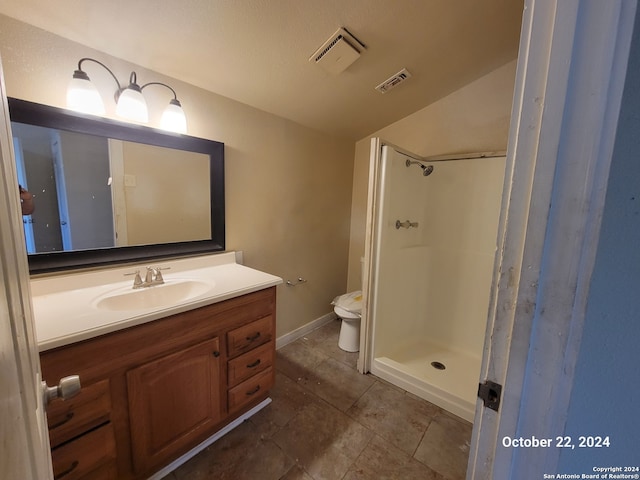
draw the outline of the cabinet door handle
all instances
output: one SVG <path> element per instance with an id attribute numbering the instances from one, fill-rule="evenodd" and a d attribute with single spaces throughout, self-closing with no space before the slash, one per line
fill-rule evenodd
<path id="1" fill-rule="evenodd" d="M 258 366 L 261 362 L 260 358 L 259 360 L 258 358 L 257 360 L 247 365 L 246 364 L 246 368 L 254 368 Z"/>
<path id="2" fill-rule="evenodd" d="M 218 351 L 214 351 L 213 354 L 214 357 L 218 357 L 220 356 L 220 352 Z"/>
<path id="3" fill-rule="evenodd" d="M 254 335 L 248 336 L 247 335 L 246 340 L 251 342 L 257 340 L 260 336 L 261 335 L 260 332 L 256 332 Z"/>
<path id="4" fill-rule="evenodd" d="M 258 385 L 253 389 L 251 390 L 246 392 L 246 395 L 249 396 L 250 396 L 256 393 L 260 390 L 260 385 Z"/>
<path id="5" fill-rule="evenodd" d="M 57 423 L 53 425 L 49 425 L 49 429 L 54 429 L 59 427 L 63 425 L 72 419 L 74 415 L 74 412 L 68 412 L 64 418 Z"/>
<path id="6" fill-rule="evenodd" d="M 60 473 L 54 477 L 54 480 L 58 480 L 66 476 L 72 472 L 78 467 L 79 463 L 76 459 L 71 465 L 68 469 Z"/>

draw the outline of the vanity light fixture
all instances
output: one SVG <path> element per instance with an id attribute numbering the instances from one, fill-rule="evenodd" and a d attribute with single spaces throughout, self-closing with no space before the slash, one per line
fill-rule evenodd
<path id="1" fill-rule="evenodd" d="M 146 101 L 143 95 L 143 89 L 152 85 L 160 85 L 166 87 L 173 93 L 173 97 L 164 111 L 161 120 L 160 128 L 179 133 L 187 133 L 186 117 L 174 89 L 162 82 L 151 82 L 138 86 L 136 72 L 131 73 L 128 87 L 122 87 L 114 73 L 105 65 L 99 61 L 91 58 L 85 57 L 80 60 L 67 90 L 67 106 L 76 111 L 98 115 L 105 115 L 105 107 L 100 94 L 97 89 L 91 82 L 86 72 L 82 70 L 82 63 L 86 61 L 94 62 L 106 69 L 116 82 L 117 88 L 114 96 L 116 103 L 116 114 L 124 119 L 141 123 L 148 123 L 148 111 Z"/>

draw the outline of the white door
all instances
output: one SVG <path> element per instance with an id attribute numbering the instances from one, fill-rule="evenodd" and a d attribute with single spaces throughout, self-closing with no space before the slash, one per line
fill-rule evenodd
<path id="1" fill-rule="evenodd" d="M 577 357 L 579 350 L 590 277 L 593 267 L 628 59 L 637 2 L 633 0 L 612 0 L 605 2 L 590 0 L 526 0 L 511 122 L 499 240 L 481 378 L 503 386 L 502 393 L 492 387 L 499 411 L 477 404 L 467 479 L 488 479 L 542 478 L 543 473 L 556 473 L 560 448 L 516 448 L 505 446 L 502 439 L 523 437 L 552 438 L 563 435 Z"/>
<path id="2" fill-rule="evenodd" d="M 17 170 L 18 182 L 24 189 L 29 190 L 28 182 L 26 172 L 26 168 L 24 162 L 21 140 L 17 137 L 13 137 L 14 157 Z M 31 254 L 36 252 L 35 242 L 31 215 L 23 215 L 23 221 L 27 252 Z"/>
<path id="3" fill-rule="evenodd" d="M 17 185 L 17 180 L 12 151 L 12 140 L 3 75 L 0 62 L 0 196 L 0 325 L 0 479 L 53 479 L 45 413 L 42 403 L 39 360 L 31 311 L 28 268 Z"/>
<path id="4" fill-rule="evenodd" d="M 56 130 L 51 130 L 51 149 L 53 160 L 56 190 L 58 202 L 58 208 L 63 249 L 65 251 L 73 250 L 73 245 L 70 227 L 70 218 L 68 204 L 65 171 L 63 154 L 61 148 L 60 132 Z"/>

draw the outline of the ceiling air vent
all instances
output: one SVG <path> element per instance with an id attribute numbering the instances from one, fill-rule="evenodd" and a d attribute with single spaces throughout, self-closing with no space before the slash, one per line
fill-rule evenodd
<path id="1" fill-rule="evenodd" d="M 359 58 L 361 53 L 364 49 L 364 45 L 343 28 L 339 28 L 308 60 L 314 63 L 322 68 L 329 73 L 335 75 L 343 71 Z"/>
<path id="2" fill-rule="evenodd" d="M 409 71 L 405 68 L 400 71 L 391 77 L 380 84 L 375 89 L 384 94 L 393 88 L 397 86 L 412 76 Z"/>

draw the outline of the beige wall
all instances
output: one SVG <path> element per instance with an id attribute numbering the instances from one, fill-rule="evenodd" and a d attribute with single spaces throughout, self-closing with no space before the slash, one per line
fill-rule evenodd
<path id="1" fill-rule="evenodd" d="M 177 152 L 171 149 L 130 142 L 123 142 L 123 174 L 131 179 L 128 183 L 120 180 L 124 185 L 125 208 L 123 213 L 126 219 L 127 245 L 138 245 L 211 239 L 211 202 L 209 188 L 210 169 L 208 156 L 200 153 L 190 152 Z"/>
<path id="2" fill-rule="evenodd" d="M 360 259 L 364 254 L 364 250 L 369 172 L 370 138 L 377 137 L 418 155 L 425 156 L 490 151 L 506 151 L 515 75 L 516 59 L 429 106 L 356 142 L 353 182 L 350 234 L 348 290 L 360 289 Z"/>
<path id="3" fill-rule="evenodd" d="M 354 153 L 353 142 L 336 139 L 234 101 L 127 63 L 0 15 L 0 47 L 8 95 L 44 104 L 64 107 L 66 88 L 79 59 L 85 56 L 93 57 L 108 64 L 121 81 L 127 80 L 130 72 L 135 69 L 139 82 L 162 81 L 175 88 L 188 118 L 189 135 L 225 142 L 226 170 L 225 175 L 227 228 L 226 245 L 228 250 L 244 250 L 245 264 L 288 279 L 304 277 L 309 283 L 295 287 L 278 286 L 278 337 L 331 311 L 330 301 L 338 294 L 345 292 L 346 284 Z M 86 70 L 101 91 L 115 90 L 113 81 L 100 67 L 88 65 Z M 161 111 L 152 110 L 155 100 L 147 98 L 150 105 L 150 125 L 157 125 Z M 148 90 L 167 102 L 165 89 Z M 220 75 L 226 74 L 221 64 Z"/>

